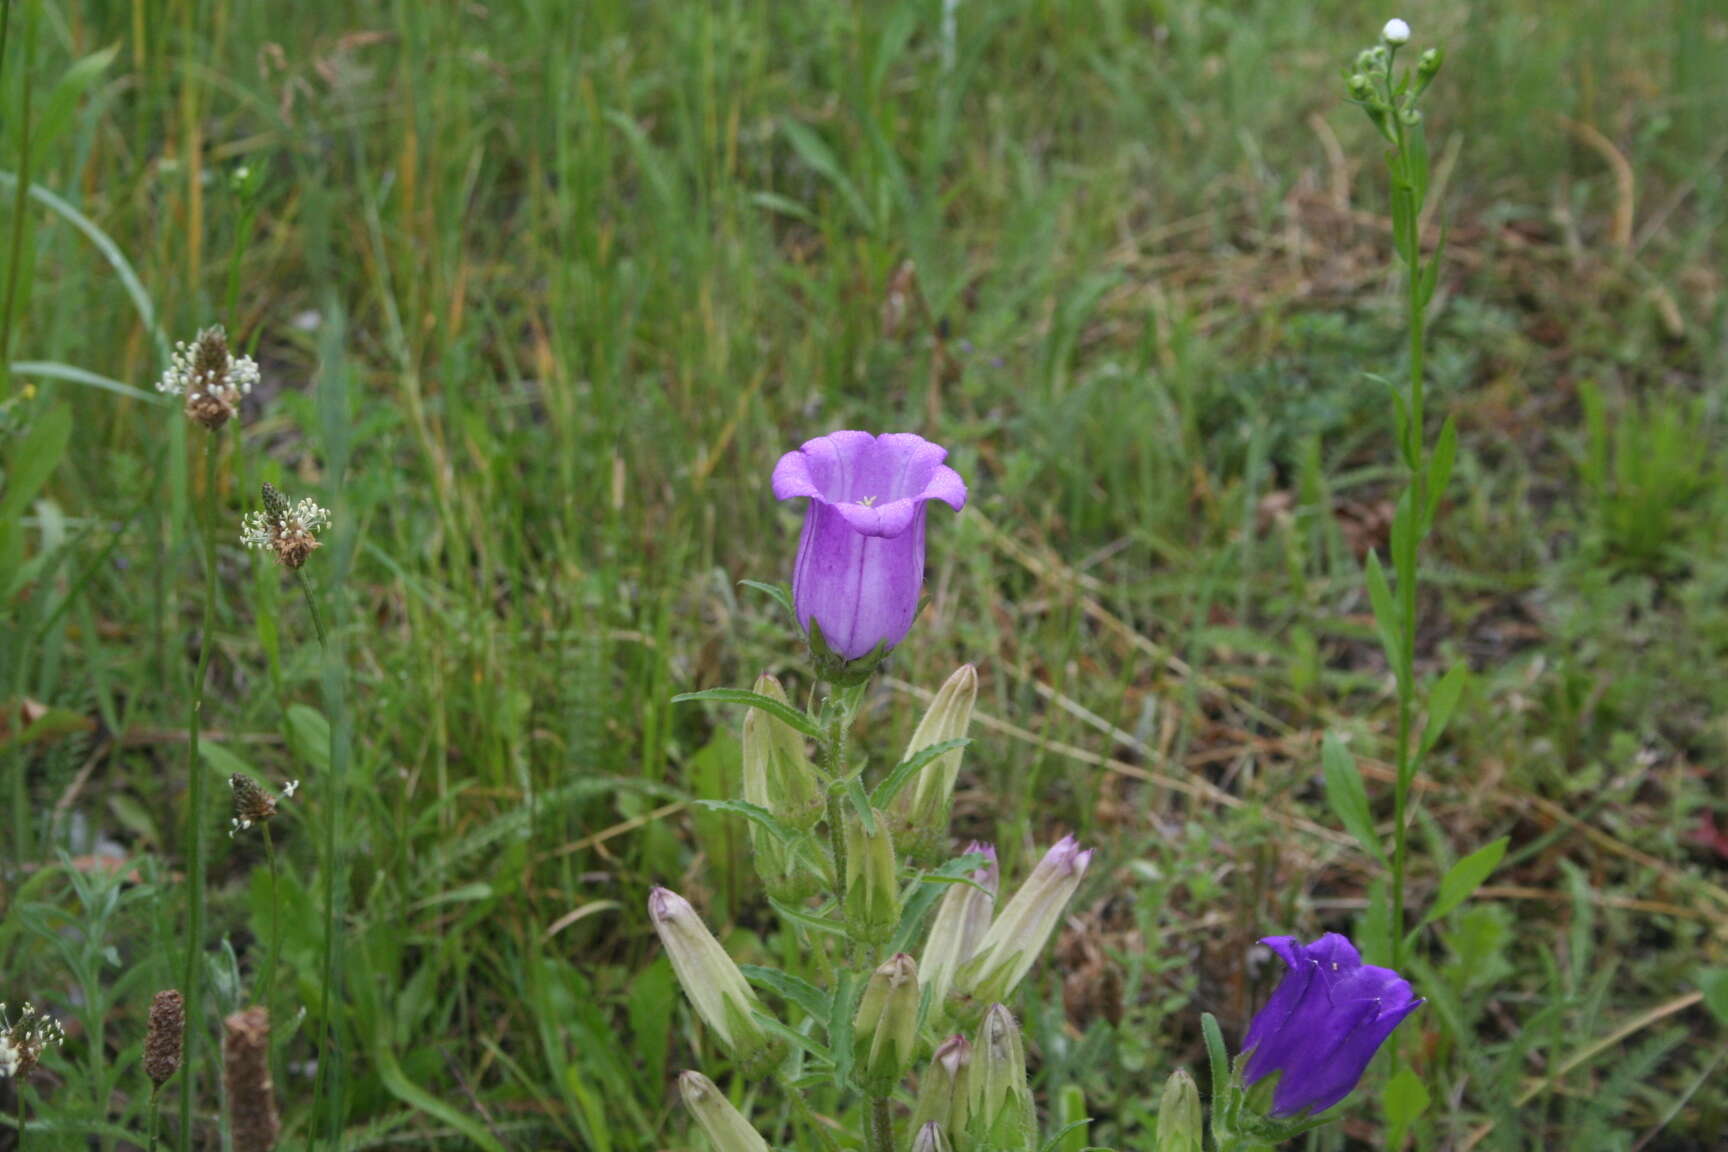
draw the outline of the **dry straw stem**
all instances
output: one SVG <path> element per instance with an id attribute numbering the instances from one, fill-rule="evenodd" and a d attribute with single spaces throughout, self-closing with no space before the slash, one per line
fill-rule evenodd
<path id="1" fill-rule="evenodd" d="M 234 1152 L 271 1152 L 281 1130 L 269 1066 L 270 1021 L 267 1009 L 256 1006 L 228 1016 L 224 1022 L 223 1058 L 224 1082 Z"/>

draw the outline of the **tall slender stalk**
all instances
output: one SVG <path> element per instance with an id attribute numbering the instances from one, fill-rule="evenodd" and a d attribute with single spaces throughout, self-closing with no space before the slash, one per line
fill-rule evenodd
<path id="1" fill-rule="evenodd" d="M 32 175 L 31 103 L 39 11 L 39 3 L 32 1 L 28 6 L 24 33 L 20 104 L 18 113 L 19 135 L 18 177 L 15 188 L 7 273 L 3 308 L 0 312 L 0 380 L 10 380 L 10 343 L 14 320 L 18 285 L 22 266 L 25 213 Z M 4 60 L 12 4 L 7 2 L 5 19 L 0 24 L 0 61 Z"/>
<path id="2" fill-rule="evenodd" d="M 204 830 L 206 822 L 205 771 L 199 760 L 199 744 L 207 672 L 212 646 L 218 585 L 216 549 L 217 491 L 220 450 L 220 432 L 210 431 L 206 440 L 205 485 L 201 504 L 206 581 L 198 663 L 192 687 L 189 713 L 186 766 L 188 775 L 189 800 L 184 852 L 187 860 L 187 937 L 182 981 L 186 1002 L 183 1036 L 184 1064 L 180 1089 L 180 1128 L 178 1146 L 184 1152 L 192 1148 L 192 1119 L 200 1033 L 202 956 L 204 925 Z"/>
<path id="3" fill-rule="evenodd" d="M 280 927 L 280 895 L 278 866 L 269 825 L 267 821 L 261 825 L 270 881 L 270 935 L 267 964 L 263 976 L 260 998 L 266 1010 L 271 1013 L 271 1018 L 276 1019 L 274 1012 L 274 994 L 280 959 L 281 934 Z"/>
<path id="4" fill-rule="evenodd" d="M 1394 968 L 1401 968 L 1404 960 L 1404 914 L 1408 829 L 1408 801 L 1418 763 L 1413 731 L 1416 691 L 1413 656 L 1417 638 L 1418 547 L 1424 532 L 1422 523 L 1427 507 L 1427 451 L 1424 432 L 1424 355 L 1425 303 L 1422 296 L 1420 221 L 1425 192 L 1425 174 L 1418 171 L 1411 151 L 1414 126 L 1396 112 L 1389 117 L 1395 138 L 1392 166 L 1394 215 L 1406 223 L 1395 230 L 1398 254 L 1404 266 L 1408 372 L 1403 454 L 1409 470 L 1404 531 L 1398 534 L 1394 558 L 1399 597 L 1400 648 L 1395 675 L 1398 695 L 1394 819 L 1392 952 Z M 1393 99 L 1388 78 L 1388 99 Z"/>

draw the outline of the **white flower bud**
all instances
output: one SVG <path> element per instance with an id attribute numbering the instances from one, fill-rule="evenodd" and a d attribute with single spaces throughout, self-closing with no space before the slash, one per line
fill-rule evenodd
<path id="1" fill-rule="evenodd" d="M 1394 47 L 1402 46 L 1408 42 L 1411 36 L 1411 29 L 1408 23 L 1402 19 L 1394 18 L 1387 21 L 1382 31 L 1382 39 L 1385 44 Z"/>
<path id="2" fill-rule="evenodd" d="M 975 955 L 958 971 L 952 988 L 963 1020 L 967 1015 L 966 1008 L 1004 999 L 1026 975 L 1061 920 L 1064 909 L 1078 888 L 1092 857 L 1092 851 L 1081 851 L 1076 839 L 1069 835 L 1050 849 L 991 925 Z"/>
<path id="3" fill-rule="evenodd" d="M 685 1071 L 679 1075 L 679 1090 L 683 1101 L 718 1152 L 769 1152 L 768 1144 L 711 1080 L 697 1071 Z"/>
<path id="4" fill-rule="evenodd" d="M 654 888 L 648 900 L 648 912 L 684 992 L 699 1015 L 744 1065 L 763 1069 L 778 1059 L 778 1046 L 764 1032 L 752 1013 L 761 1010 L 760 1002 L 736 965 L 686 899 L 666 888 Z"/>
<path id="5" fill-rule="evenodd" d="M 999 875 L 994 845 L 974 841 L 967 849 L 967 854 L 983 854 L 987 864 L 971 873 L 969 884 L 951 884 L 940 903 L 924 951 L 920 974 L 923 983 L 932 988 L 932 1004 L 938 1006 L 943 1004 L 958 972 L 976 953 L 989 928 L 999 886 Z"/>

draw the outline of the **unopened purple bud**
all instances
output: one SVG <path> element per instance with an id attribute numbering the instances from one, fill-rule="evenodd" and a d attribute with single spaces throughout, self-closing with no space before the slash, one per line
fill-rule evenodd
<path id="1" fill-rule="evenodd" d="M 988 930 L 999 887 L 999 873 L 995 848 L 991 844 L 974 841 L 967 848 L 966 855 L 983 855 L 987 862 L 970 875 L 970 883 L 950 884 L 939 905 L 924 951 L 920 971 L 923 980 L 932 990 L 932 1004 L 939 1006 L 943 1004 L 958 972 L 977 952 Z"/>
<path id="2" fill-rule="evenodd" d="M 915 1131 L 928 1123 L 940 1123 L 948 1132 L 959 1133 L 964 1131 L 969 1111 L 969 1076 L 972 1059 L 972 1046 L 965 1036 L 955 1033 L 938 1046 L 920 1080 L 919 1091 L 912 1118 L 912 1126 Z"/>
<path id="3" fill-rule="evenodd" d="M 925 1124 L 917 1129 L 911 1152 L 953 1152 L 953 1147 L 945 1134 L 941 1125 L 935 1122 Z"/>
<path id="4" fill-rule="evenodd" d="M 953 991 L 961 1000 L 961 1016 L 965 1016 L 965 1004 L 977 1005 L 1003 999 L 1018 985 L 1058 926 L 1065 908 L 1080 885 L 1093 854 L 1080 849 L 1077 839 L 1068 835 L 1051 848 L 993 922 L 974 956 L 961 968 L 954 979 Z"/>

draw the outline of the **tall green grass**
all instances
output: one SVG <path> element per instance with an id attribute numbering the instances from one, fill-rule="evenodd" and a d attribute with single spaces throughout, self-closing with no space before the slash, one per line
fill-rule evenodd
<path id="1" fill-rule="evenodd" d="M 646 1150 L 687 1145 L 667 1092 L 676 1061 L 702 1048 L 650 943 L 638 895 L 658 880 L 701 891 L 734 952 L 789 956 L 750 879 L 741 827 L 689 807 L 737 770 L 730 720 L 670 709 L 676 690 L 745 682 L 782 652 L 774 611 L 735 583 L 786 574 L 797 527 L 766 491 L 773 457 L 807 435 L 848 425 L 938 432 L 973 483 L 974 504 L 932 552 L 932 603 L 895 675 L 931 684 L 962 658 L 982 665 L 981 724 L 958 810 L 1004 829 L 1005 869 L 1056 823 L 1106 847 L 1080 902 L 1097 962 L 1076 941 L 1021 1002 L 1044 1096 L 1079 1087 L 1098 1143 L 1144 1143 L 1155 1076 L 1202 1051 L 1187 1021 L 1209 1009 L 1234 1036 L 1265 992 L 1255 936 L 1351 925 L 1375 912 L 1368 872 L 1321 802 L 1318 733 L 1347 733 L 1386 829 L 1395 713 L 1359 576 L 1395 483 L 1382 385 L 1363 373 L 1397 360 L 1399 294 L 1383 271 L 1386 208 L 1365 125 L 1334 96 L 1364 18 L 1348 4 L 964 2 L 946 47 L 937 0 L 876 4 L 237 4 L 214 0 L 16 4 L 0 76 L 0 236 L 19 251 L 0 439 L 0 795 L 7 797 L 0 998 L 47 1003 L 73 1034 L 31 1093 L 31 1147 L 134 1139 L 145 1123 L 136 1054 L 150 991 L 176 982 L 189 778 L 179 740 L 199 635 L 196 439 L 150 393 L 165 342 L 219 318 L 242 209 L 225 184 L 240 162 L 266 173 L 234 312 L 266 382 L 233 443 L 202 755 L 306 788 L 276 826 L 285 932 L 277 1027 L 288 1142 Z M 1510 834 L 1513 848 L 1484 904 L 1447 918 L 1417 956 L 1434 999 L 1414 1054 L 1434 1091 L 1417 1147 L 1705 1147 L 1728 1118 L 1699 971 L 1726 964 L 1721 805 L 1728 571 L 1722 555 L 1723 193 L 1728 33 L 1708 3 L 1416 4 L 1401 14 L 1449 48 L 1448 95 L 1428 120 L 1452 247 L 1431 314 L 1431 396 L 1460 419 L 1459 461 L 1417 609 L 1416 660 L 1424 673 L 1467 660 L 1474 684 L 1414 792 L 1410 885 L 1425 896 L 1461 850 Z M 271 913 L 259 846 L 208 829 L 211 990 L 199 1026 L 255 990 Z M 322 655 L 297 590 L 234 541 L 263 478 L 335 508 L 337 534 L 312 567 L 332 640 Z M 885 689 L 862 719 L 891 748 L 918 712 L 909 690 Z M 905 260 L 919 288 L 892 332 L 883 305 Z M 313 1109 L 312 1060 L 325 1033 L 340 1054 Z M 1594 126 L 1635 175 L 1629 204 L 1610 156 L 1570 124 Z M 216 1132 L 216 1096 L 202 1082 L 197 1113 Z M 20 732 L 19 700 L 49 709 Z"/>

